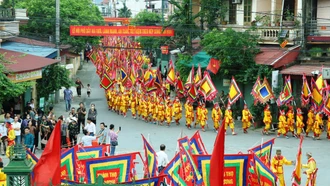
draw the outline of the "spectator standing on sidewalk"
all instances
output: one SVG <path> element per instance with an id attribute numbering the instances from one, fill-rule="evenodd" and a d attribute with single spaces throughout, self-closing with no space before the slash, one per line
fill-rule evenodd
<path id="1" fill-rule="evenodd" d="M 75 82 L 76 85 L 76 89 L 78 97 L 81 97 L 81 88 L 84 88 L 84 86 L 80 79 L 78 77 Z"/>
<path id="2" fill-rule="evenodd" d="M 96 124 L 97 111 L 95 107 L 95 103 L 94 105 L 92 102 L 91 107 L 89 110 L 87 118 L 90 118 L 93 123 Z"/>
<path id="3" fill-rule="evenodd" d="M 95 122 L 94 124 L 91 120 L 91 118 L 87 118 L 87 123 L 85 127 L 84 126 L 84 130 L 85 130 L 87 131 L 89 136 L 93 136 L 96 135 L 96 129 Z"/>
<path id="4" fill-rule="evenodd" d="M 0 136 L 1 138 L 0 145 L 1 143 L 0 147 L 0 151 L 2 155 L 4 155 L 6 151 L 6 149 L 7 135 L 8 131 L 5 125 L 5 123 L 1 123 L 0 126 Z M 2 145 L 2 149 L 1 147 Z"/>
<path id="5" fill-rule="evenodd" d="M 70 87 L 66 87 L 66 88 L 63 93 L 64 93 L 64 99 L 66 106 L 66 112 L 68 112 L 71 108 L 71 103 L 73 96 L 73 92 L 68 88 Z"/>
<path id="6" fill-rule="evenodd" d="M 73 117 L 70 123 L 69 123 L 67 132 L 67 136 L 70 140 L 70 147 L 72 147 L 77 144 L 77 136 L 80 132 L 80 129 L 77 123 L 77 118 L 75 117 Z"/>
<path id="7" fill-rule="evenodd" d="M 15 137 L 16 135 L 15 140 L 15 144 L 21 144 L 21 124 L 22 123 L 18 122 L 18 117 L 16 117 L 18 116 L 14 117 L 14 122 L 12 124 L 12 128 L 13 128 L 15 132 Z"/>
<path id="8" fill-rule="evenodd" d="M 119 129 L 116 133 L 114 130 L 114 124 L 110 124 L 110 130 L 108 136 L 109 134 L 110 140 L 110 147 L 111 145 L 110 152 L 110 156 L 116 155 L 115 154 L 115 150 L 117 145 L 118 147 L 118 134 L 120 131 Z"/>
<path id="9" fill-rule="evenodd" d="M 87 115 L 86 109 L 83 103 L 84 102 L 80 102 L 79 107 L 77 110 L 78 114 L 78 123 L 79 129 L 80 131 L 81 127 L 84 128 L 85 126 L 85 119 L 86 113 Z"/>

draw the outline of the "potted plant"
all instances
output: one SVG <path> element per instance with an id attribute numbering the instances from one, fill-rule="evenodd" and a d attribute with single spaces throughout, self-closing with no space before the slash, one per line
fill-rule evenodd
<path id="1" fill-rule="evenodd" d="M 330 48 L 329 46 L 326 50 L 327 54 L 326 52 L 327 56 L 329 56 L 330 58 Z"/>
<path id="2" fill-rule="evenodd" d="M 311 49 L 310 48 L 309 52 L 312 57 L 321 57 L 323 52 L 322 48 L 316 47 L 315 47 Z"/>
<path id="3" fill-rule="evenodd" d="M 276 16 L 274 20 L 275 27 L 276 26 L 280 26 L 280 19 L 281 21 L 280 16 Z"/>
<path id="4" fill-rule="evenodd" d="M 255 21 L 254 21 L 257 27 L 258 26 L 262 26 L 263 22 L 262 24 L 263 16 L 259 15 L 256 15 L 255 17 Z"/>
<path id="5" fill-rule="evenodd" d="M 285 19 L 286 20 L 282 22 L 283 26 L 294 26 L 294 14 L 288 9 L 287 9 L 284 14 Z"/>
<path id="6" fill-rule="evenodd" d="M 222 4 L 220 10 L 219 14 L 220 20 L 222 25 L 226 25 L 227 24 L 226 17 L 228 11 L 228 7 L 226 7 L 226 6 Z"/>
<path id="7" fill-rule="evenodd" d="M 271 26 L 271 17 L 268 15 L 266 15 L 262 17 L 262 22 L 263 26 Z"/>

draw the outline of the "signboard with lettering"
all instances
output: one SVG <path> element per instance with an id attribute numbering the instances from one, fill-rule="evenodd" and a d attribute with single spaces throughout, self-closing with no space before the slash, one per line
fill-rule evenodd
<path id="1" fill-rule="evenodd" d="M 29 71 L 30 72 L 15 73 L 8 75 L 9 80 L 10 79 L 14 82 L 22 82 L 27 81 L 34 80 L 42 78 L 42 71 L 40 68 L 39 70 Z"/>
<path id="2" fill-rule="evenodd" d="M 167 37 L 174 36 L 174 30 L 170 28 L 165 28 L 167 29 L 163 30 L 163 27 L 159 26 L 70 26 L 70 36 L 146 36 Z"/>
<path id="3" fill-rule="evenodd" d="M 223 86 L 230 86 L 231 80 L 229 79 L 223 79 Z"/>

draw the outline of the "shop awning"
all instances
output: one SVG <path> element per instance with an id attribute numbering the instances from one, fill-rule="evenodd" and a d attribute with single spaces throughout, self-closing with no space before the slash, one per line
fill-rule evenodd
<path id="1" fill-rule="evenodd" d="M 5 55 L 5 59 L 12 63 L 8 64 L 5 64 L 6 68 L 11 72 L 17 73 L 18 72 L 25 72 L 43 68 L 43 67 L 60 62 L 60 60 L 56 60 L 37 56 L 32 55 L 13 51 L 8 50 L 4 49 L 0 49 L 0 53 Z"/>
<path id="2" fill-rule="evenodd" d="M 284 75 L 301 75 L 305 74 L 307 76 L 313 76 L 312 72 L 319 71 L 321 71 L 322 66 L 312 65 L 295 65 L 288 68 L 281 70 L 280 73 Z"/>
<path id="3" fill-rule="evenodd" d="M 289 64 L 295 61 L 297 58 L 299 54 L 300 46 L 295 46 L 290 48 L 284 49 L 282 49 L 278 47 L 260 47 L 261 53 L 257 54 L 255 60 L 257 64 L 268 65 L 273 67 L 274 68 L 278 68 Z"/>

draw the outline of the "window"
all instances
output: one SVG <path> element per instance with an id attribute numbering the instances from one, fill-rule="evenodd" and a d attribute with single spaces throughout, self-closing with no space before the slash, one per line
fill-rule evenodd
<path id="1" fill-rule="evenodd" d="M 253 20 L 251 18 L 252 6 L 252 0 L 244 0 L 244 23 L 249 23 Z"/>

